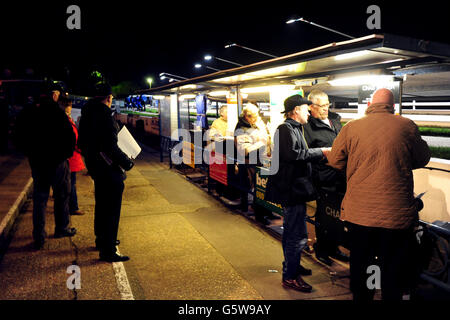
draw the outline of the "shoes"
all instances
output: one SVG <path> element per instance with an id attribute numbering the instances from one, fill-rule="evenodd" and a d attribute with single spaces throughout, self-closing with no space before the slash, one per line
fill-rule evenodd
<path id="1" fill-rule="evenodd" d="M 312 270 L 306 268 L 301 265 L 299 265 L 298 271 L 299 275 L 306 276 L 312 275 Z"/>
<path id="2" fill-rule="evenodd" d="M 260 223 L 266 226 L 271 224 L 271 221 L 265 217 L 256 217 L 255 220 Z"/>
<path id="3" fill-rule="evenodd" d="M 277 215 L 274 215 L 272 212 L 271 214 L 266 216 L 267 219 L 272 220 L 277 220 L 281 219 L 281 217 Z"/>
<path id="4" fill-rule="evenodd" d="M 338 250 L 332 255 L 330 255 L 331 257 L 344 262 L 349 262 L 349 257 L 348 255 L 344 253 L 339 250 Z"/>
<path id="5" fill-rule="evenodd" d="M 317 247 L 318 247 L 316 242 L 313 246 L 315 254 L 315 255 L 318 260 L 327 265 L 330 266 L 334 263 L 333 262 L 328 256 L 329 255 L 324 255 L 323 252 L 318 250 Z"/>
<path id="6" fill-rule="evenodd" d="M 127 256 L 115 253 L 111 255 L 104 255 L 100 254 L 100 259 L 101 261 L 112 262 L 122 262 L 130 260 L 131 259 Z"/>
<path id="7" fill-rule="evenodd" d="M 33 246 L 33 247 L 35 250 L 39 250 L 43 249 L 45 241 L 46 240 L 36 240 L 38 241 L 34 241 Z"/>
<path id="8" fill-rule="evenodd" d="M 334 263 L 333 262 L 328 256 L 320 256 L 316 254 L 316 258 L 323 263 L 329 266 L 330 266 Z"/>
<path id="9" fill-rule="evenodd" d="M 283 279 L 282 283 L 283 287 L 284 287 L 296 290 L 301 292 L 310 293 L 312 290 L 312 286 L 308 284 L 307 284 L 300 276 L 296 279 L 289 280 Z"/>
<path id="10" fill-rule="evenodd" d="M 69 228 L 61 232 L 55 232 L 54 237 L 54 238 L 71 237 L 75 235 L 77 231 L 76 228 Z"/>
<path id="11" fill-rule="evenodd" d="M 79 215 L 80 216 L 85 214 L 79 210 L 77 210 L 72 212 L 71 211 L 70 215 Z"/>

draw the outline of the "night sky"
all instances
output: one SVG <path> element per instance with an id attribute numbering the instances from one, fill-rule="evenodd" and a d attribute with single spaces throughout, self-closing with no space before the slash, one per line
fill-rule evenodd
<path id="1" fill-rule="evenodd" d="M 168 83 L 157 76 L 162 71 L 190 78 L 212 71 L 194 69 L 195 62 L 204 63 L 203 56 L 207 53 L 243 64 L 264 60 L 268 57 L 236 47 L 225 50 L 224 45 L 232 42 L 280 56 L 334 42 L 343 41 L 347 38 L 301 22 L 287 25 L 287 19 L 300 17 L 356 37 L 377 33 L 390 33 L 439 42 L 450 43 L 450 17 L 443 1 L 412 2 L 395 3 L 375 1 L 354 2 L 290 1 L 158 1 L 39 1 L 35 2 L 3 0 L 0 5 L 1 48 L 0 53 L 0 78 L 5 77 L 2 71 L 6 68 L 12 71 L 12 78 L 49 76 L 55 79 L 66 81 L 74 92 L 79 91 L 88 74 L 95 69 L 101 71 L 112 85 L 131 80 L 136 88 L 146 88 L 145 77 L 152 76 L 155 80 L 153 87 Z M 367 15 L 366 10 L 371 3 L 381 7 L 381 30 L 369 30 L 366 26 Z M 69 16 L 65 11 L 70 4 L 77 4 L 81 10 L 81 30 L 68 30 L 65 23 Z M 226 69 L 234 66 L 215 61 L 207 64 L 218 69 Z M 33 69 L 33 75 L 27 74 L 27 69 Z"/>

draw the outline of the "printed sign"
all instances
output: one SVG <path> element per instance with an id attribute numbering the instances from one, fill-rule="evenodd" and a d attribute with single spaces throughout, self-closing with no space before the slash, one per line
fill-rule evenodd
<path id="1" fill-rule="evenodd" d="M 255 203 L 259 204 L 267 209 L 279 214 L 282 215 L 283 211 L 281 205 L 277 204 L 264 200 L 265 193 L 267 185 L 268 177 L 269 170 L 265 168 L 261 167 L 257 167 L 256 174 L 256 182 L 255 187 L 256 191 L 255 198 Z"/>
<path id="2" fill-rule="evenodd" d="M 228 176 L 227 171 L 226 156 L 223 154 L 215 153 L 214 151 L 210 153 L 210 163 L 209 168 L 210 178 L 211 178 L 225 185 L 228 185 Z M 220 159 L 222 156 L 222 163 L 217 163 L 213 160 L 217 159 Z"/>

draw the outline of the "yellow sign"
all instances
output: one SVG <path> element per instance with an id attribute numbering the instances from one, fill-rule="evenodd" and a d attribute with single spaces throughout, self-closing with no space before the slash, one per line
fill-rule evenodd
<path id="1" fill-rule="evenodd" d="M 189 142 L 183 141 L 183 163 L 193 168 L 195 168 L 195 151 L 194 144 Z"/>

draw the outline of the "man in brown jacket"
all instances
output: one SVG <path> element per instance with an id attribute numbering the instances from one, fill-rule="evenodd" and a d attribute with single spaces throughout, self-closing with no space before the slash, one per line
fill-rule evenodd
<path id="1" fill-rule="evenodd" d="M 380 269 L 382 297 L 385 300 L 399 300 L 408 288 L 412 277 L 408 272 L 412 269 L 410 259 L 414 255 L 411 251 L 414 234 L 413 230 L 418 221 L 418 210 L 413 191 L 414 187 L 412 170 L 423 167 L 427 164 L 430 158 L 430 151 L 426 142 L 421 138 L 418 128 L 413 121 L 394 114 L 394 97 L 389 89 L 378 89 L 374 94 L 364 117 L 350 122 L 344 126 L 334 142 L 328 160 L 330 166 L 340 170 L 346 170 L 347 190 L 341 205 L 341 219 L 347 222 L 350 240 L 350 284 L 354 300 L 373 300 L 374 291 L 368 280 L 374 273 L 372 265 Z"/>

